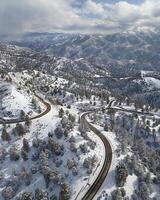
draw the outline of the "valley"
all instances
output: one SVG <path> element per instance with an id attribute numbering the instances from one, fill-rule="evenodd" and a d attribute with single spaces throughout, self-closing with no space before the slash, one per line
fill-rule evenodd
<path id="1" fill-rule="evenodd" d="M 20 41 L 6 41 L 0 44 L 0 129 L 1 136 L 0 141 L 0 199 L 8 200 L 12 199 L 17 200 L 31 199 L 40 200 L 89 200 L 93 199 L 104 200 L 159 200 L 160 188 L 160 166 L 160 117 L 159 98 L 160 80 L 159 69 L 151 67 L 133 68 L 124 63 L 123 67 L 114 62 L 110 65 L 104 61 L 102 63 L 88 59 L 90 54 L 84 55 L 87 50 L 73 56 L 59 53 L 58 48 L 64 48 L 61 44 L 66 45 L 68 40 L 70 45 L 72 37 L 72 47 L 79 45 L 88 45 L 90 39 L 97 48 L 99 43 L 93 42 L 105 37 L 77 35 L 57 34 L 45 35 L 23 36 Z M 58 46 L 46 46 L 51 39 Z M 41 40 L 40 46 L 34 47 Z M 107 42 L 111 36 L 106 36 Z M 119 75 L 113 70 L 119 70 Z M 47 42 L 42 40 L 47 37 Z M 113 36 L 114 39 L 121 36 Z"/>

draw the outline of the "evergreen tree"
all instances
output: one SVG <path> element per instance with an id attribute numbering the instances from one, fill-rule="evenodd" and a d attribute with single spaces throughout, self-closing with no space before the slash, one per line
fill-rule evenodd
<path id="1" fill-rule="evenodd" d="M 121 187 L 124 186 L 124 185 L 126 181 L 126 179 L 128 175 L 128 170 L 125 164 L 123 163 L 119 163 L 121 164 L 117 165 L 116 170 L 116 180 L 117 186 Z"/>
<path id="2" fill-rule="evenodd" d="M 26 115 L 25 118 L 25 124 L 26 126 L 30 126 L 31 124 L 31 122 L 28 115 Z"/>
<path id="3" fill-rule="evenodd" d="M 106 122 L 104 126 L 104 131 L 108 132 L 106 131 L 108 131 L 108 126 Z"/>
<path id="4" fill-rule="evenodd" d="M 24 161 L 28 160 L 28 154 L 22 147 L 21 154 L 21 155 Z"/>
<path id="5" fill-rule="evenodd" d="M 23 149 L 27 152 L 29 152 L 29 147 L 30 149 L 29 145 L 28 140 L 24 138 L 23 141 Z"/>
<path id="6" fill-rule="evenodd" d="M 60 193 L 59 200 L 69 200 L 71 196 L 71 190 L 68 184 L 64 183 L 62 185 L 61 183 L 61 188 Z"/>
<path id="7" fill-rule="evenodd" d="M 17 150 L 15 146 L 11 147 L 9 151 L 10 157 L 10 159 L 14 161 L 18 161 L 20 157 Z"/>
<path id="8" fill-rule="evenodd" d="M 32 197 L 32 193 L 28 192 L 24 192 L 24 194 L 23 192 L 20 198 L 20 199 L 17 200 L 32 200 L 33 198 Z"/>
<path id="9" fill-rule="evenodd" d="M 23 119 L 25 118 L 25 113 L 22 109 L 20 112 L 20 118 Z"/>
<path id="10" fill-rule="evenodd" d="M 57 138 L 57 139 L 61 139 L 63 136 L 64 132 L 62 128 L 60 127 L 62 126 L 58 126 L 55 130 L 55 134 Z"/>
<path id="11" fill-rule="evenodd" d="M 59 117 L 62 118 L 64 114 L 64 111 L 62 107 L 59 111 Z"/>
<path id="12" fill-rule="evenodd" d="M 44 191 L 40 189 L 36 189 L 35 192 L 35 200 L 49 200 L 48 193 L 47 191 Z"/>
<path id="13" fill-rule="evenodd" d="M 31 102 L 33 105 L 34 109 L 38 108 L 37 107 L 37 102 L 35 98 L 32 98 L 32 102 Z"/>
<path id="14" fill-rule="evenodd" d="M 22 125 L 22 124 L 17 123 L 15 129 L 18 135 L 19 136 L 23 136 L 25 134 L 25 130 L 23 126 Z"/>
<path id="15" fill-rule="evenodd" d="M 73 124 L 75 121 L 75 116 L 70 114 L 69 113 L 68 118 Z"/>
<path id="16" fill-rule="evenodd" d="M 3 139 L 1 140 L 8 141 L 11 139 L 9 134 L 6 130 L 5 127 L 2 131 L 1 137 Z"/>
<path id="17" fill-rule="evenodd" d="M 123 200 L 122 194 L 120 189 L 118 189 L 114 190 L 111 194 L 112 198 L 112 200 Z"/>
<path id="18" fill-rule="evenodd" d="M 139 185 L 139 194 L 142 200 L 150 200 L 150 196 L 149 198 L 150 193 L 148 187 L 145 182 L 140 182 Z"/>
<path id="19" fill-rule="evenodd" d="M 6 187 L 2 190 L 2 195 L 4 199 L 5 200 L 11 200 L 13 198 L 14 194 L 13 188 L 10 186 Z"/>

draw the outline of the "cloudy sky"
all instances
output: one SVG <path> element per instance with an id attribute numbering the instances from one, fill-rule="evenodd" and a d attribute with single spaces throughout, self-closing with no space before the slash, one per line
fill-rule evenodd
<path id="1" fill-rule="evenodd" d="M 26 32 L 59 32 L 102 33 L 108 33 L 131 29 L 149 29 L 158 27 L 160 24 L 160 0 L 126 0 L 122 1 L 116 0 L 0 0 L 0 34 L 7 34 L 11 35 Z"/>

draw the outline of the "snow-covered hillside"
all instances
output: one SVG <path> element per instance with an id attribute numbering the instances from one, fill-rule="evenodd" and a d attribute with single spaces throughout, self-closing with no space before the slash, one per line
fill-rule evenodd
<path id="1" fill-rule="evenodd" d="M 109 35 L 78 35 L 38 33 L 25 35 L 20 39 L 13 41 L 7 41 L 10 45 L 0 43 L 0 200 L 83 200 L 87 200 L 94 196 L 96 200 L 159 200 L 160 192 L 160 93 L 159 53 L 159 31 L 147 33 L 141 32 L 131 32 Z M 13 46 L 18 44 L 25 47 Z"/>
<path id="2" fill-rule="evenodd" d="M 3 113 L 13 113 L 7 116 L 8 119 L 15 118 L 19 118 L 24 117 L 18 112 L 22 110 L 27 114 L 29 118 L 37 114 L 35 109 L 30 101 L 31 101 L 34 96 L 32 84 L 34 85 L 34 90 L 45 99 L 45 97 L 52 102 L 51 110 L 43 116 L 32 121 L 28 120 L 22 123 L 18 123 L 7 125 L 0 125 L 1 136 L 0 143 L 0 159 L 3 165 L 1 169 L 0 198 L 5 199 L 15 199 L 21 196 L 28 195 L 34 195 L 38 188 L 49 193 L 49 197 L 61 196 L 62 191 L 66 193 L 70 199 L 81 199 L 98 175 L 103 165 L 104 159 L 104 147 L 101 140 L 92 132 L 86 127 L 79 122 L 79 102 L 84 105 L 88 100 L 86 99 L 79 101 L 74 95 L 66 91 L 64 96 L 63 90 L 68 83 L 68 81 L 64 79 L 46 75 L 37 71 L 30 73 L 26 70 L 18 73 L 14 72 L 9 73 L 9 77 L 11 78 L 11 83 L 3 80 L 1 82 L 7 89 L 3 99 Z M 61 106 L 51 101 L 51 97 L 61 101 Z M 100 101 L 95 97 L 91 99 L 96 102 L 97 106 L 100 106 Z M 37 99 L 37 104 L 40 104 L 41 110 L 43 110 L 44 104 Z M 48 86 L 48 97 L 46 94 L 46 86 Z M 50 95 L 49 91 L 54 94 Z"/>
<path id="3" fill-rule="evenodd" d="M 23 89 L 23 83 L 20 87 L 18 83 L 13 81 L 12 82 L 8 82 L 1 79 L 0 83 L 1 93 L 1 118 L 5 119 L 3 120 L 16 119 L 20 119 L 21 117 L 25 117 L 25 115 L 32 117 L 37 115 L 45 109 L 45 106 L 35 97 L 33 92 L 29 92 L 25 87 Z M 17 81 L 20 81 L 18 80 L 20 79 L 16 78 Z M 12 80 L 11 76 L 10 77 Z"/>
<path id="4" fill-rule="evenodd" d="M 54 55 L 58 57 L 64 57 L 75 60 L 76 59 L 82 58 L 91 62 L 100 65 L 104 65 L 108 69 L 118 75 L 116 72 L 119 68 L 127 73 L 131 73 L 131 74 L 137 70 L 155 70 L 159 71 L 159 43 L 160 43 L 159 39 L 160 31 L 158 30 L 139 31 L 135 30 L 136 31 L 127 31 L 122 33 L 118 33 L 109 35 L 95 35 L 72 34 L 58 33 L 31 33 L 25 34 L 21 37 L 16 38 L 8 40 L 3 39 L 8 43 L 30 48 L 38 52 L 44 52 L 50 55 Z"/>

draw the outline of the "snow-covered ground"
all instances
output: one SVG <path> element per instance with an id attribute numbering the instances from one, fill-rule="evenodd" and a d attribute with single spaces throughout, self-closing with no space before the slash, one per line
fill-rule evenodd
<path id="1" fill-rule="evenodd" d="M 1 116 L 5 119 L 19 119 L 20 117 L 21 111 L 22 111 L 30 117 L 33 116 L 31 117 L 38 115 L 38 110 L 34 108 L 34 106 L 32 103 L 33 98 L 36 100 L 37 104 L 37 108 L 40 107 L 41 109 L 41 113 L 45 108 L 45 106 L 39 101 L 40 100 L 33 95 L 35 94 L 29 94 L 16 86 L 17 85 L 12 84 L 8 84 L 7 89 L 6 87 L 7 92 L 1 97 L 2 99 L 2 104 L 3 116 Z"/>
<path id="2" fill-rule="evenodd" d="M 37 114 L 33 111 L 31 103 L 32 99 L 32 97 L 27 95 L 22 94 L 21 92 L 17 90 L 17 89 L 13 84 L 9 89 L 9 94 L 3 98 L 2 103 L 2 107 L 4 110 L 5 116 L 2 118 L 6 119 L 15 118 L 19 118 L 21 110 L 22 112 L 22 110 L 27 114 L 33 116 Z M 11 114 L 8 114 L 9 113 Z"/>
<path id="3" fill-rule="evenodd" d="M 72 189 L 72 194 L 71 199 L 81 199 L 83 194 L 85 194 L 90 186 L 97 177 L 102 166 L 104 161 L 104 147 L 100 139 L 92 132 L 88 132 L 88 135 L 96 144 L 95 150 L 89 149 L 87 153 L 82 153 L 78 149 L 78 157 L 70 151 L 68 139 L 63 138 L 57 141 L 64 146 L 65 152 L 61 159 L 63 160 L 63 164 L 58 168 L 59 173 L 63 175 L 66 173 L 70 174 L 66 179 Z M 35 150 L 32 146 L 32 141 L 37 137 L 44 141 L 48 141 L 48 133 L 53 132 L 61 120 L 58 115 L 59 106 L 52 106 L 51 111 L 46 115 L 39 119 L 33 120 L 29 129 L 26 134 L 22 137 L 18 137 L 13 134 L 15 125 L 6 126 L 7 131 L 11 136 L 11 140 L 9 143 L 5 142 L 0 139 L 0 147 L 4 147 L 8 152 L 11 146 L 15 145 L 19 153 L 20 153 L 23 143 L 24 138 L 28 140 L 31 150 L 29 153 L 29 160 L 23 162 L 23 158 L 18 161 L 10 161 L 9 154 L 6 158 L 4 162 L 1 170 L 4 175 L 4 180 L 11 179 L 13 170 L 20 172 L 23 166 L 28 169 L 35 165 L 31 158 Z M 10 111 L 16 115 L 18 111 L 23 110 L 27 113 L 31 112 L 30 108 L 31 96 L 26 93 L 26 90 L 17 89 L 16 85 L 12 84 L 9 91 L 10 91 L 8 96 L 4 97 L 3 102 L 3 107 L 6 107 L 6 111 Z M 23 183 L 20 187 L 16 196 L 20 193 L 26 191 L 34 193 L 35 189 L 39 187 L 42 189 L 46 189 L 46 185 L 42 174 L 38 173 L 35 175 L 33 175 L 31 184 L 26 187 Z M 92 156 L 95 155 L 98 160 L 96 161 L 98 162 L 91 175 L 87 174 L 83 166 L 84 159 Z M 68 135 L 75 137 L 76 141 L 75 143 L 77 148 L 82 144 L 86 142 L 78 130 L 78 123 Z M 73 158 L 77 162 L 78 172 L 78 176 L 73 176 L 71 171 L 67 169 L 67 160 Z M 24 78 L 20 77 L 24 75 L 27 80 L 30 80 L 30 77 L 27 73 L 23 72 L 23 74 L 15 74 L 12 76 L 13 80 L 21 83 Z M 71 106 L 73 107 L 68 111 L 73 115 L 75 115 L 78 121 L 79 116 L 77 108 L 79 107 L 79 103 Z M 52 87 L 53 86 L 61 87 L 65 83 L 63 79 L 57 79 L 57 83 L 53 83 Z M 59 189 L 56 186 L 53 192 L 58 196 Z M 0 193 L 4 188 L 2 183 Z M 69 98 L 71 94 L 67 94 L 66 98 Z M 69 99 L 65 100 L 69 102 Z M 52 163 L 53 167 L 55 165 Z M 23 126 L 25 126 L 23 122 Z M 1 128 L 2 131 L 2 125 Z"/>
<path id="4" fill-rule="evenodd" d="M 141 77 L 142 79 L 147 85 L 150 90 L 156 89 L 160 89 L 160 80 L 159 78 L 155 78 L 157 77 L 155 76 L 160 77 L 160 74 L 158 72 L 152 71 L 141 71 Z"/>
<path id="5" fill-rule="evenodd" d="M 63 154 L 55 157 L 49 158 L 49 167 L 57 172 L 70 186 L 72 190 L 71 200 L 81 200 L 83 195 L 84 195 L 97 177 L 103 165 L 105 156 L 103 143 L 93 132 L 87 131 L 88 137 L 96 144 L 95 149 L 90 148 L 88 144 L 86 153 L 82 152 L 80 146 L 88 142 L 84 138 L 79 130 L 79 117 L 82 112 L 85 111 L 97 108 L 107 107 L 106 101 L 101 102 L 100 98 L 93 96 L 89 99 L 74 95 L 75 94 L 62 89 L 67 85 L 69 88 L 69 82 L 64 79 L 51 76 L 35 71 L 30 74 L 27 70 L 19 73 L 10 73 L 12 80 L 12 84 L 8 83 L 6 84 L 7 90 L 7 95 L 4 95 L 2 105 L 5 112 L 10 112 L 14 115 L 11 118 L 19 117 L 20 111 L 22 110 L 30 116 L 34 116 L 37 114 L 37 110 L 33 108 L 33 106 L 31 102 L 34 95 L 33 89 L 37 90 L 37 94 L 48 101 L 51 99 L 58 99 L 60 103 L 52 103 L 51 111 L 41 118 L 33 120 L 29 128 L 23 123 L 22 124 L 27 131 L 25 135 L 21 137 L 15 134 L 15 125 L 8 125 L 5 127 L 11 138 L 10 142 L 4 142 L 0 137 L 0 151 L 3 147 L 7 152 L 13 144 L 15 145 L 20 155 L 24 138 L 28 140 L 30 147 L 29 158 L 26 162 L 21 158 L 17 161 L 11 161 L 8 153 L 2 165 L 1 170 L 4 176 L 0 184 L 0 194 L 4 188 L 5 183 L 13 176 L 13 172 L 16 173 L 21 171 L 25 167 L 28 171 L 34 166 L 40 167 L 40 160 L 36 161 L 36 162 L 32 160 L 33 153 L 37 153 L 32 143 L 34 139 L 38 138 L 48 145 L 49 135 L 51 133 L 54 140 L 61 146 L 63 146 L 64 150 Z M 104 134 L 111 144 L 113 152 L 112 164 L 107 177 L 101 188 L 95 198 L 95 200 L 100 197 L 101 200 L 105 200 L 107 194 L 110 196 L 108 200 L 111 200 L 111 193 L 116 189 L 115 175 L 116 167 L 127 155 L 131 156 L 133 153 L 128 146 L 127 152 L 123 154 L 118 152 L 120 144 L 117 139 L 115 132 L 110 130 L 104 132 L 104 125 L 106 121 L 112 121 L 112 113 L 104 112 L 96 110 L 98 111 L 92 114 L 89 117 L 94 126 Z M 50 195 L 54 193 L 59 196 L 60 187 L 57 183 L 53 188 L 50 187 L 46 189 L 46 185 L 44 177 L 38 167 L 38 172 L 32 175 L 32 179 L 30 185 L 26 186 L 23 182 L 19 187 L 15 197 L 13 199 L 21 193 L 25 191 L 34 192 L 37 187 L 48 191 Z M 67 119 L 69 114 L 75 116 L 76 120 L 68 134 L 68 136 L 63 136 L 59 140 L 54 133 L 57 126 L 62 125 L 62 123 L 59 114 L 59 108 L 63 108 L 65 114 L 64 115 Z M 137 186 L 138 177 L 134 173 L 131 175 L 129 174 L 124 186 L 126 192 L 126 196 L 131 197 Z M 97 162 L 90 176 L 83 164 L 85 159 L 96 155 Z M 78 174 L 74 176 L 72 169 L 69 169 L 67 163 L 69 159 L 75 161 Z M 144 77 L 144 78 L 148 85 L 155 85 L 157 88 L 160 87 L 160 82 L 155 81 L 154 78 Z M 146 117 L 145 121 L 149 121 L 151 131 L 153 131 L 153 125 L 156 132 L 160 129 L 159 124 L 155 125 L 154 124 L 152 119 Z M 135 110 L 135 105 L 133 104 L 127 105 L 126 101 L 121 103 L 121 107 L 130 110 Z M 77 149 L 76 153 L 71 151 L 70 142 L 72 136 L 75 140 L 75 145 Z M 123 116 L 129 114 L 118 110 L 115 114 L 116 119 L 121 116 L 123 119 Z M 115 108 L 120 108 L 115 99 L 108 98 L 114 101 L 112 105 Z M 139 115 L 137 119 L 141 125 L 143 116 Z M 43 104 L 39 101 L 39 105 L 43 111 L 45 108 Z M 57 167 L 56 162 L 61 161 L 61 165 Z M 148 142 L 153 142 L 153 138 L 149 137 Z M 156 188 L 152 195 L 153 197 L 156 192 Z M 1 124 L 0 128 L 1 132 L 3 128 Z M 71 87 L 76 87 L 74 83 Z"/>
<path id="6" fill-rule="evenodd" d="M 148 86 L 151 90 L 154 89 L 160 89 L 160 80 L 155 78 L 149 77 L 145 77 L 144 80 L 146 82 Z"/>
<path id="7" fill-rule="evenodd" d="M 103 113 L 99 111 L 94 115 L 90 115 L 91 119 L 94 119 L 94 123 L 97 124 L 96 127 L 97 128 L 102 132 L 103 132 L 110 142 L 113 152 L 113 158 L 111 167 L 107 177 L 98 194 L 96 195 L 95 200 L 98 198 L 98 199 L 103 200 L 107 198 L 108 196 L 107 200 L 111 200 L 111 193 L 117 189 L 115 180 L 115 173 L 116 167 L 120 161 L 124 161 L 124 157 L 125 159 L 127 155 L 130 157 L 134 155 L 134 150 L 130 148 L 128 144 L 126 147 L 125 153 L 121 151 L 120 147 L 122 147 L 120 142 L 118 142 L 117 137 L 119 133 L 117 131 L 117 135 L 113 132 L 108 131 L 104 131 L 104 125 L 106 122 L 111 120 L 111 119 L 107 112 Z M 133 119 L 136 120 L 133 122 L 138 122 L 140 127 L 142 127 L 143 128 L 139 130 L 136 127 L 136 131 L 141 131 L 140 132 L 141 136 L 144 140 L 144 143 L 149 144 L 149 147 L 153 148 L 158 147 L 159 143 L 159 129 L 160 131 L 159 123 L 159 119 L 158 114 L 155 113 L 155 117 L 156 118 L 145 115 L 138 114 L 137 118 Z M 139 185 L 139 181 L 138 176 L 140 176 L 132 172 L 132 176 L 129 172 L 125 183 L 124 186 L 123 186 L 126 192 L 126 196 L 131 197 L 135 192 L 138 188 L 136 187 Z M 116 120 L 123 119 L 121 122 L 125 124 L 126 122 L 126 127 L 128 127 L 129 128 L 131 124 L 129 119 L 133 117 L 132 113 L 128 113 L 123 111 L 118 111 L 114 113 L 114 120 L 120 123 Z M 151 186 L 152 190 L 150 196 L 151 197 L 159 197 L 157 196 L 159 193 L 159 189 L 157 189 L 157 185 L 152 183 L 151 181 Z M 149 171 L 145 166 L 142 160 L 138 158 L 137 165 L 140 167 L 144 167 L 143 170 L 146 175 Z M 123 107 L 129 110 L 135 110 L 135 109 L 132 104 L 128 106 L 122 103 L 121 107 Z M 149 134 L 147 137 L 144 135 L 145 131 L 144 132 L 147 123 L 149 127 Z M 119 126 L 117 130 L 121 130 L 120 131 L 123 136 L 123 131 L 126 130 L 122 128 L 122 131 Z M 131 134 L 132 134 L 133 129 L 132 131 L 126 129 L 130 135 Z M 115 103 L 113 107 L 114 108 L 118 108 Z M 109 127 L 108 125 L 108 129 L 110 129 Z M 152 152 L 151 150 L 148 152 Z M 154 175 L 152 178 L 155 177 Z"/>
<path id="8" fill-rule="evenodd" d="M 97 145 L 95 151 L 93 151 L 85 155 L 82 155 L 81 157 L 81 161 L 83 164 L 84 159 L 90 156 L 96 155 L 98 159 L 98 162 L 95 169 L 94 169 L 93 173 L 88 176 L 86 176 L 86 174 L 83 168 L 82 166 L 80 172 L 78 180 L 77 177 L 75 182 L 76 183 L 72 185 L 73 193 L 73 195 L 71 199 L 73 200 L 78 199 L 76 200 L 81 200 L 84 195 L 85 195 L 89 188 L 93 183 L 97 177 L 99 173 L 102 168 L 104 161 L 104 150 L 105 150 L 104 146 L 102 142 L 93 132 L 89 132 L 88 135 L 90 138 L 94 138 L 94 142 L 95 141 Z M 80 137 L 76 137 L 77 143 L 78 144 L 82 144 L 83 142 L 83 141 Z M 76 136 L 75 134 L 74 136 Z"/>
<path id="9" fill-rule="evenodd" d="M 20 160 L 16 162 L 12 161 L 12 163 L 9 158 L 9 157 L 4 161 L 2 167 L 1 172 L 4 173 L 4 178 L 7 179 L 11 177 L 14 169 L 18 172 L 22 170 L 23 165 L 26 169 L 30 169 L 33 165 L 34 164 L 31 160 L 31 156 L 34 151 L 33 147 L 32 146 L 32 140 L 38 136 L 39 139 L 46 140 L 47 136 L 49 132 L 54 130 L 57 124 L 57 123 L 61 120 L 56 117 L 58 113 L 57 109 L 55 107 L 52 111 L 42 118 L 37 120 L 34 120 L 31 125 L 30 129 L 31 130 L 26 133 L 24 137 L 20 137 L 16 139 L 13 138 L 11 144 L 6 142 L 2 142 L 1 138 L 0 141 L 0 148 L 4 148 L 8 151 L 11 146 L 15 145 L 19 151 L 20 152 L 21 147 L 22 149 L 23 142 L 22 142 L 24 138 L 28 140 L 31 147 L 30 158 L 28 161 L 23 161 L 21 158 Z M 46 187 L 43 177 L 39 174 L 38 176 L 34 176 L 32 183 L 32 184 L 28 186 L 30 187 L 22 186 L 20 192 L 26 191 L 33 192 L 40 186 L 40 188 L 45 189 Z M 8 127 L 8 131 L 12 131 L 15 126 L 16 125 L 12 125 Z M 3 188 L 1 184 L 0 191 L 1 192 Z M 2 198 L 1 196 L 0 199 Z"/>
<path id="10" fill-rule="evenodd" d="M 95 200 L 99 197 L 102 197 L 99 199 L 104 200 L 105 200 L 106 196 L 107 193 L 109 197 L 112 191 L 116 189 L 115 174 L 116 167 L 119 162 L 123 160 L 124 156 L 125 155 L 117 155 L 116 151 L 118 147 L 119 143 L 117 140 L 114 132 L 107 132 L 103 130 L 103 128 L 97 125 L 93 125 L 104 134 L 110 143 L 112 148 L 112 152 L 113 154 L 111 166 L 108 174 L 105 181 L 104 182 L 101 187 L 97 194 L 94 198 L 94 200 Z M 136 189 L 137 179 L 137 175 L 136 177 L 133 173 L 132 177 L 131 175 L 128 176 L 125 184 L 124 187 L 126 191 L 127 196 L 129 197 L 133 194 L 135 187 Z M 111 197 L 108 198 L 108 200 L 111 200 Z M 127 153 L 130 155 L 130 152 Z M 127 155 L 126 153 L 125 157 Z"/>

